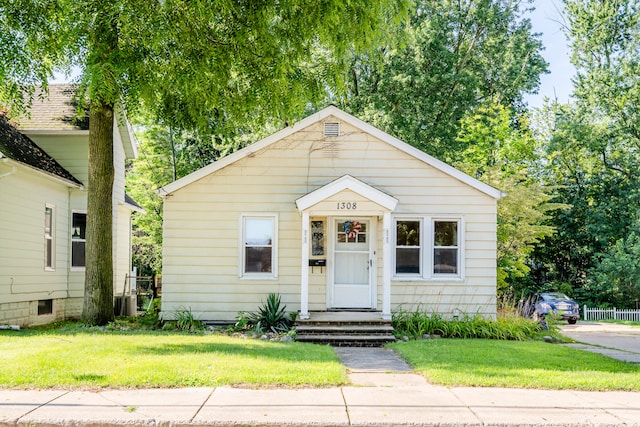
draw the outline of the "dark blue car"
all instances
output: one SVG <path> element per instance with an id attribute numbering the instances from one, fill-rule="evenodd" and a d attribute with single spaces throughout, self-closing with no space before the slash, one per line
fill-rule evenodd
<path id="1" fill-rule="evenodd" d="M 575 324 L 580 317 L 579 309 L 579 305 L 564 294 L 557 292 L 537 293 L 535 305 L 534 317 L 543 318 L 550 314 L 563 320 L 567 320 L 569 324 Z"/>

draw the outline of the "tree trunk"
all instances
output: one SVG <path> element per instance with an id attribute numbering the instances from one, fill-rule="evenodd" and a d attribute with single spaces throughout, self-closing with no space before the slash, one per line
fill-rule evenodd
<path id="1" fill-rule="evenodd" d="M 104 325 L 114 319 L 113 302 L 113 264 L 112 245 L 113 199 L 112 195 L 114 176 L 113 153 L 113 133 L 114 113 L 113 106 L 93 102 L 90 108 L 88 197 L 86 235 L 86 265 L 84 303 L 82 319 L 91 325 Z"/>

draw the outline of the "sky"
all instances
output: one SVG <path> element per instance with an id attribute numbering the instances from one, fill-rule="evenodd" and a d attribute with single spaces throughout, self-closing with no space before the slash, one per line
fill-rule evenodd
<path id="1" fill-rule="evenodd" d="M 533 32 L 542 34 L 540 38 L 545 48 L 542 55 L 549 64 L 549 74 L 542 75 L 539 94 L 526 96 L 525 99 L 531 107 L 538 107 L 542 106 L 544 98 L 555 99 L 562 103 L 569 102 L 572 89 L 571 79 L 575 73 L 575 68 L 570 63 L 569 58 L 570 54 L 565 36 L 561 29 L 562 15 L 562 5 L 560 0 L 535 0 L 534 5 L 536 10 L 528 16 L 532 21 Z"/>
<path id="2" fill-rule="evenodd" d="M 542 53 L 544 58 L 549 64 L 549 74 L 542 75 L 539 93 L 535 95 L 526 95 L 525 100 L 530 107 L 542 107 L 544 98 L 555 99 L 562 103 L 568 103 L 572 89 L 571 77 L 575 74 L 575 69 L 570 63 L 566 38 L 561 29 L 561 22 L 563 22 L 561 0 L 534 0 L 535 11 L 528 15 L 531 20 L 534 33 L 541 33 L 541 39 L 545 49 Z M 52 83 L 60 83 L 70 80 L 63 75 L 57 73 Z M 72 77 L 78 76 L 76 71 Z"/>

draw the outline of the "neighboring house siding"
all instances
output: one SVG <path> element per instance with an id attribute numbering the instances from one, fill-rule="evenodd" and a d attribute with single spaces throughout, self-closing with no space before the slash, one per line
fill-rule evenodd
<path id="1" fill-rule="evenodd" d="M 69 223 L 68 209 L 69 203 L 68 190 L 66 186 L 21 166 L 17 166 L 13 173 L 0 179 L 0 192 L 2 199 L 0 206 L 0 257 L 0 279 L 0 323 L 34 324 L 51 322 L 64 316 L 64 300 L 67 296 L 68 235 Z M 54 207 L 54 268 L 50 270 L 45 269 L 44 254 L 44 212 L 47 204 Z M 38 316 L 38 300 L 54 300 L 53 314 Z M 10 163 L 0 165 L 0 175 L 11 172 Z"/>
<path id="2" fill-rule="evenodd" d="M 130 218 L 131 212 L 129 208 L 123 205 L 120 205 L 116 208 L 118 213 L 116 218 L 114 218 L 114 236 L 115 240 L 114 247 L 114 295 L 121 296 L 124 290 L 125 284 L 127 293 L 129 292 L 129 285 L 128 278 L 131 272 L 131 227 Z"/>
<path id="3" fill-rule="evenodd" d="M 393 215 L 435 215 L 461 218 L 464 226 L 465 280 L 393 281 L 391 290 L 393 306 L 413 309 L 422 302 L 424 309 L 450 314 L 456 310 L 495 314 L 495 199 L 427 165 L 423 162 L 343 122 L 341 138 L 323 138 L 322 123 L 317 123 L 180 189 L 164 200 L 163 310 L 168 315 L 175 310 L 187 308 L 203 320 L 233 320 L 241 310 L 255 311 L 269 292 L 278 292 L 289 310 L 298 310 L 300 301 L 301 216 L 293 202 L 297 199 L 346 173 L 400 200 Z M 239 215 L 272 211 L 279 215 L 278 246 L 278 278 L 271 280 L 238 279 L 239 237 Z M 316 268 L 309 276 L 309 298 L 311 311 L 326 309 L 326 269 Z M 378 258 L 378 301 L 382 295 L 381 262 Z M 382 228 L 380 219 L 375 226 L 380 237 Z"/>
<path id="4" fill-rule="evenodd" d="M 28 136 L 39 146 L 59 163 L 63 167 L 86 186 L 88 181 L 88 133 L 80 133 L 73 135 L 47 135 L 39 132 L 35 133 L 24 130 L 23 133 Z"/>
<path id="5" fill-rule="evenodd" d="M 11 321 L 25 325 L 55 320 L 55 318 L 76 318 L 81 315 L 84 301 L 85 267 L 81 265 L 82 256 L 78 258 L 78 266 L 71 267 L 71 229 L 73 212 L 87 214 L 88 162 L 89 134 L 87 117 L 76 117 L 76 105 L 73 99 L 74 87 L 66 85 L 49 85 L 49 95 L 35 97 L 28 116 L 15 118 L 12 122 L 2 121 L 0 164 L 0 236 L 0 323 Z M 136 156 L 133 136 L 123 114 L 118 114 L 118 119 L 114 121 L 114 172 L 112 216 L 113 228 L 114 291 L 121 294 L 125 279 L 131 269 L 130 205 L 125 205 L 125 160 Z M 45 271 L 45 240 L 50 241 L 50 237 L 44 235 L 45 204 L 55 206 L 55 267 Z M 37 300 L 53 299 L 53 315 L 33 317 L 34 309 L 37 316 Z M 12 172 L 12 164 L 29 164 L 32 168 L 21 166 Z M 41 313 L 50 309 L 51 304 L 41 304 Z"/>
<path id="6" fill-rule="evenodd" d="M 123 206 L 125 190 L 125 154 L 121 139 L 115 121 L 114 123 L 114 172 L 113 195 L 113 236 L 114 284 L 114 295 L 121 295 L 125 286 L 125 279 L 130 273 L 131 254 L 130 227 L 130 210 Z"/>
<path id="7" fill-rule="evenodd" d="M 84 302 L 84 294 L 85 272 L 85 268 L 72 268 L 70 258 L 67 264 L 69 289 L 69 298 L 66 307 L 66 317 L 77 318 L 81 316 Z M 71 225 L 71 216 L 72 212 L 77 212 L 86 213 L 87 205 L 87 196 L 85 190 L 72 190 L 70 198 L 70 217 L 69 222 Z M 69 254 L 71 254 L 71 247 L 69 246 Z M 70 230 L 69 235 L 72 235 Z"/>

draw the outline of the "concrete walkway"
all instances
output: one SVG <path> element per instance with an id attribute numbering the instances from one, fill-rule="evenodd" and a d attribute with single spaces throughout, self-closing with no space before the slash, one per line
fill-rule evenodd
<path id="1" fill-rule="evenodd" d="M 640 393 L 531 390 L 493 388 L 451 388 L 430 385 L 419 375 L 412 374 L 406 365 L 387 349 L 343 349 L 337 348 L 337 352 L 347 367 L 353 385 L 320 389 L 245 389 L 225 387 L 140 390 L 68 391 L 60 390 L 33 391 L 13 390 L 0 390 L 0 426 L 43 426 L 47 427 L 88 426 L 241 426 L 503 426 L 640 426 Z"/>
<path id="2" fill-rule="evenodd" d="M 640 364 L 640 328 L 625 325 L 602 322 L 579 322 L 574 325 L 565 325 L 560 328 L 563 334 L 577 341 L 577 343 L 568 345 L 576 348 L 601 354 L 621 360 L 633 363 Z"/>

